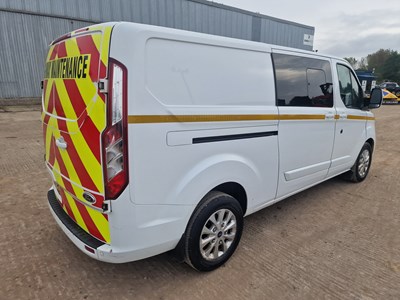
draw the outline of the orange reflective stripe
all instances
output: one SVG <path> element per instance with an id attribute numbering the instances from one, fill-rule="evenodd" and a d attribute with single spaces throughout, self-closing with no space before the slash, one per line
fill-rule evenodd
<path id="1" fill-rule="evenodd" d="M 278 115 L 129 115 L 128 118 L 128 123 L 166 123 L 189 122 L 218 122 L 241 121 L 245 121 L 268 120 L 278 120 Z"/>
<path id="2" fill-rule="evenodd" d="M 280 115 L 276 114 L 254 115 L 250 114 L 248 115 L 132 115 L 128 116 L 128 123 L 133 124 L 158 123 L 173 123 L 210 122 L 216 122 L 251 121 L 260 121 L 277 120 L 281 121 L 314 120 L 325 120 L 326 116 L 322 114 L 282 114 Z M 359 120 L 376 120 L 372 117 L 354 116 L 348 116 L 348 119 Z M 339 115 L 335 115 L 334 119 L 338 120 L 340 119 Z"/>
<path id="3" fill-rule="evenodd" d="M 367 118 L 366 116 L 350 115 L 349 116 L 348 114 L 347 119 L 352 120 L 366 120 Z"/>
<path id="4" fill-rule="evenodd" d="M 167 123 L 190 122 L 221 122 L 244 121 L 258 121 L 281 120 L 325 120 L 325 115 L 308 115 L 292 114 L 294 115 L 286 114 L 281 115 L 275 114 L 255 115 L 249 114 L 251 115 L 132 115 L 128 116 L 128 123 L 134 124 L 149 123 Z"/>
<path id="5" fill-rule="evenodd" d="M 325 120 L 325 115 L 320 114 L 312 115 L 291 114 L 283 114 L 278 116 L 279 120 Z"/>

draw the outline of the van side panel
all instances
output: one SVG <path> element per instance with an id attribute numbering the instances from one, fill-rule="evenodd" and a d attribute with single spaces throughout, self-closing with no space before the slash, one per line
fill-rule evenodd
<path id="1" fill-rule="evenodd" d="M 262 51 L 237 47 L 236 42 L 225 42 L 219 45 L 210 38 L 199 37 L 195 34 L 186 32 L 172 33 L 161 28 L 141 30 L 130 24 L 122 23 L 114 27 L 110 55 L 128 68 L 128 108 L 129 120 L 128 129 L 130 173 L 130 198 L 137 208 L 144 210 L 146 206 L 159 209 L 152 222 L 145 218 L 132 218 L 131 226 L 163 232 L 163 236 L 146 234 L 149 244 L 155 245 L 165 241 L 178 242 L 195 207 L 208 192 L 222 183 L 235 182 L 243 186 L 247 193 L 248 205 L 247 214 L 263 204 L 274 199 L 276 192 L 278 167 L 277 118 L 271 57 L 267 50 Z M 186 214 L 177 214 L 176 208 L 181 211 L 186 206 Z M 119 214 L 118 206 L 113 205 L 113 214 Z M 163 230 L 168 228 L 179 228 L 179 230 Z"/>

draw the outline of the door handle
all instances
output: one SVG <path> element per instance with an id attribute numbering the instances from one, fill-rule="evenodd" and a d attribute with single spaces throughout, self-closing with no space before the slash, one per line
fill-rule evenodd
<path id="1" fill-rule="evenodd" d="M 66 149 L 67 147 L 67 143 L 65 142 L 63 137 L 58 138 L 60 139 L 56 139 L 56 143 L 57 147 L 61 148 L 62 149 Z"/>
<path id="2" fill-rule="evenodd" d="M 333 120 L 335 116 L 334 113 L 328 113 L 325 115 L 325 119 L 328 120 Z"/>
<path id="3" fill-rule="evenodd" d="M 347 114 L 343 113 L 341 114 L 339 114 L 339 119 L 344 120 L 342 119 L 347 119 Z"/>

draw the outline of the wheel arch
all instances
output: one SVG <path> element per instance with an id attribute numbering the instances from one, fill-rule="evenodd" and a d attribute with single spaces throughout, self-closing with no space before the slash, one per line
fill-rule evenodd
<path id="1" fill-rule="evenodd" d="M 375 142 L 373 138 L 369 138 L 366 142 L 366 143 L 370 144 L 371 148 L 372 148 L 372 152 L 374 152 L 374 150 Z"/>
<path id="2" fill-rule="evenodd" d="M 247 195 L 246 191 L 242 185 L 236 182 L 226 182 L 219 185 L 213 188 L 210 192 L 215 191 L 217 191 L 225 193 L 231 196 L 237 200 L 241 206 L 243 213 L 243 215 L 245 215 L 247 210 Z"/>

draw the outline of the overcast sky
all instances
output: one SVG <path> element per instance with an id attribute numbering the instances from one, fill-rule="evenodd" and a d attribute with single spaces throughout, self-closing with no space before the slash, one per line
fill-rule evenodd
<path id="1" fill-rule="evenodd" d="M 217 2 L 255 12 L 315 27 L 314 48 L 321 52 L 341 57 L 364 57 L 382 48 L 400 51 L 400 0 L 334 0 L 330 1 L 318 0 L 304 0 L 300 1 L 290 0 L 218 0 Z"/>

